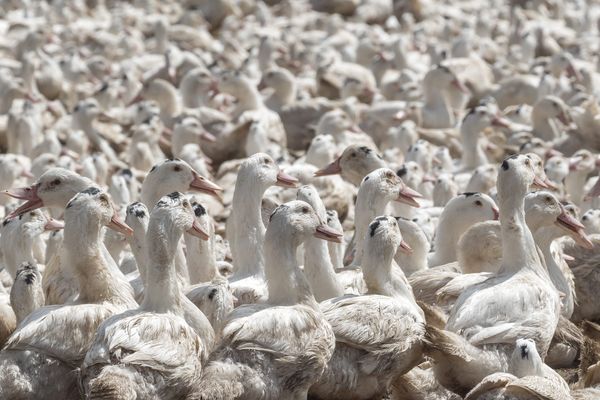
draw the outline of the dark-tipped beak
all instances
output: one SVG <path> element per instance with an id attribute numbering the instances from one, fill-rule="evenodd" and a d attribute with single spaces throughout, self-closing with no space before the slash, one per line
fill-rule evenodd
<path id="1" fill-rule="evenodd" d="M 326 225 L 319 225 L 314 233 L 314 237 L 333 242 L 338 243 L 342 243 L 343 234 L 333 229 Z"/>
<path id="2" fill-rule="evenodd" d="M 299 183 L 298 179 L 283 172 L 284 171 L 279 171 L 279 172 L 277 176 L 277 180 L 276 185 L 281 187 L 290 188 L 297 188 L 299 184 Z"/>
<path id="3" fill-rule="evenodd" d="M 314 176 L 317 177 L 340 174 L 342 170 L 341 167 L 340 162 L 340 158 L 338 157 L 337 159 L 329 164 L 325 167 L 315 172 Z"/>
<path id="4" fill-rule="evenodd" d="M 199 173 L 194 172 L 194 178 L 190 185 L 190 189 L 205 193 L 215 197 L 220 200 L 221 198 L 220 193 L 223 189 L 219 186 L 215 184 L 203 177 L 198 174 Z"/>
<path id="5" fill-rule="evenodd" d="M 210 237 L 208 233 L 199 225 L 197 221 L 194 221 L 194 222 L 191 228 L 186 231 L 189 234 L 196 237 L 200 238 L 201 240 L 208 241 Z"/>
<path id="6" fill-rule="evenodd" d="M 126 236 L 130 236 L 133 235 L 133 229 L 126 224 L 122 221 L 120 219 L 117 214 L 113 214 L 113 215 L 107 227 L 116 231 Z"/>
<path id="7" fill-rule="evenodd" d="M 424 197 L 421 194 L 407 186 L 404 186 L 400 191 L 396 201 L 418 208 L 421 206 L 416 200 L 416 198 L 420 198 Z"/>

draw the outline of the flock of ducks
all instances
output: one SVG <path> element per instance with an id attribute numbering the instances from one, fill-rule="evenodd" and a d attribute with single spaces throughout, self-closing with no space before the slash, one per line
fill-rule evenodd
<path id="1" fill-rule="evenodd" d="M 596 302 L 600 278 L 600 141 L 599 70 L 600 3 L 571 0 L 493 1 L 363 0 L 60 1 L 45 2 L 16 0 L 0 3 L 0 216 L 0 400 L 59 399 L 200 399 L 579 400 L 600 399 L 600 308 Z"/>

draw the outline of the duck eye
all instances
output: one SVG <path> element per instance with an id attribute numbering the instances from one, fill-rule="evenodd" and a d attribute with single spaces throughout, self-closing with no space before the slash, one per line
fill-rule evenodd
<path id="1" fill-rule="evenodd" d="M 182 203 L 183 207 L 187 208 L 190 207 L 190 204 L 187 200 Z"/>
<path id="2" fill-rule="evenodd" d="M 479 200 L 477 200 L 473 203 L 477 206 L 482 206 L 482 202 Z"/>
<path id="3" fill-rule="evenodd" d="M 264 161 L 265 164 L 271 164 L 271 160 L 267 158 L 265 158 Z"/>
<path id="4" fill-rule="evenodd" d="M 60 179 L 56 178 L 58 179 L 53 180 L 51 183 L 51 185 L 55 186 L 60 184 L 61 183 Z"/>
<path id="5" fill-rule="evenodd" d="M 309 211 L 308 207 L 302 207 L 302 211 L 301 209 L 302 213 L 303 213 L 305 214 L 309 212 Z"/>
<path id="6" fill-rule="evenodd" d="M 100 201 L 107 203 L 109 202 L 107 201 L 109 201 L 107 196 L 104 194 L 103 194 L 99 197 Z"/>
<path id="7" fill-rule="evenodd" d="M 181 171 L 181 167 L 177 165 L 178 166 L 174 166 L 173 170 L 176 172 L 180 172 Z"/>
<path id="8" fill-rule="evenodd" d="M 545 199 L 548 203 L 549 202 L 551 201 L 551 198 L 548 196 L 546 196 Z"/>
<path id="9" fill-rule="evenodd" d="M 353 158 L 356 157 L 356 153 L 351 153 L 351 157 Z"/>

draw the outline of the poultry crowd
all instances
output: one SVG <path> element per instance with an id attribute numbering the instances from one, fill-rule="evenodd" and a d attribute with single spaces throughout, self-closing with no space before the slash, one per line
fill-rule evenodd
<path id="1" fill-rule="evenodd" d="M 376 400 L 600 400 L 600 0 L 2 0 L 0 8 L 0 400 L 184 400 Z"/>

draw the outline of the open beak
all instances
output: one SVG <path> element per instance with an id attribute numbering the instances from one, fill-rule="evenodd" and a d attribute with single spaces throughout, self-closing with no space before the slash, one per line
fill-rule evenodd
<path id="1" fill-rule="evenodd" d="M 314 175 L 315 177 L 319 177 L 323 176 L 340 174 L 342 170 L 341 168 L 340 161 L 340 157 L 337 158 L 337 159 L 329 164 L 325 167 L 315 172 Z"/>
<path id="2" fill-rule="evenodd" d="M 297 188 L 299 184 L 299 180 L 294 177 L 287 174 L 280 170 L 277 176 L 277 180 L 276 185 L 281 187 L 288 188 Z"/>
<path id="3" fill-rule="evenodd" d="M 560 227 L 565 229 L 568 233 L 575 241 L 579 246 L 589 249 L 593 248 L 593 244 L 584 232 L 585 226 L 572 216 L 563 208 L 562 213 L 558 216 L 556 220 L 556 224 Z"/>
<path id="4" fill-rule="evenodd" d="M 500 213 L 498 208 L 496 207 L 492 207 L 493 215 L 493 219 L 495 220 L 499 220 Z"/>
<path id="5" fill-rule="evenodd" d="M 194 170 L 194 178 L 190 185 L 190 189 L 198 191 L 204 193 L 208 194 L 220 200 L 221 198 L 220 193 L 223 189 L 219 186 L 213 183 L 205 178 L 201 176 L 196 172 Z"/>
<path id="6" fill-rule="evenodd" d="M 467 94 L 471 93 L 470 92 L 466 86 L 459 80 L 458 79 L 454 79 L 451 83 L 456 88 L 463 93 Z"/>
<path id="7" fill-rule="evenodd" d="M 420 198 L 424 197 L 421 194 L 405 185 L 400 191 L 396 201 L 418 208 L 421 206 L 416 200 L 416 198 Z"/>
<path id="8" fill-rule="evenodd" d="M 342 243 L 343 234 L 333 229 L 326 225 L 319 225 L 314 233 L 314 237 L 333 242 L 338 243 Z"/>
<path id="9" fill-rule="evenodd" d="M 44 228 L 47 231 L 56 231 L 60 230 L 64 228 L 64 222 L 56 220 L 57 219 L 50 218 L 45 225 Z"/>
<path id="10" fill-rule="evenodd" d="M 107 227 L 116 231 L 126 236 L 132 236 L 133 234 L 133 229 L 126 224 L 122 221 L 120 219 L 117 214 L 113 214 L 113 215 Z"/>
<path id="11" fill-rule="evenodd" d="M 191 228 L 186 231 L 189 234 L 196 237 L 200 238 L 201 240 L 208 241 L 210 236 L 209 235 L 198 223 L 199 222 L 195 221 L 194 222 Z"/>
<path id="12" fill-rule="evenodd" d="M 399 246 L 398 250 L 405 254 L 409 255 L 413 253 L 413 250 L 408 243 L 403 240 L 402 240 Z"/>
<path id="13" fill-rule="evenodd" d="M 26 200 L 26 202 L 12 212 L 8 217 L 11 218 L 36 209 L 40 208 L 44 206 L 42 199 L 37 195 L 38 186 L 39 185 L 35 184 L 31 186 L 24 188 L 16 188 L 3 191 L 3 193 L 11 197 L 22 200 Z"/>
<path id="14" fill-rule="evenodd" d="M 542 179 L 536 175 L 534 178 L 533 184 L 531 186 L 536 189 L 549 189 L 548 185 L 544 182 L 547 178 Z"/>

